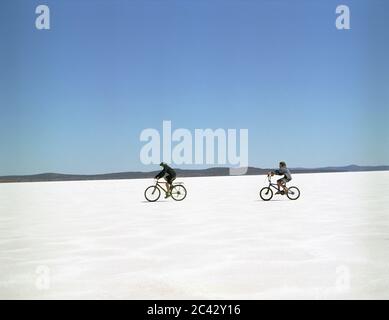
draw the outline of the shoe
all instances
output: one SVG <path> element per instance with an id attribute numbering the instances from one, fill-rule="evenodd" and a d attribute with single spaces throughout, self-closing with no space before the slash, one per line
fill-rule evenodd
<path id="1" fill-rule="evenodd" d="M 281 191 L 278 191 L 274 194 L 282 194 Z"/>
<path id="2" fill-rule="evenodd" d="M 169 193 L 168 191 L 165 196 L 165 199 L 170 197 L 171 195 L 170 191 Z"/>

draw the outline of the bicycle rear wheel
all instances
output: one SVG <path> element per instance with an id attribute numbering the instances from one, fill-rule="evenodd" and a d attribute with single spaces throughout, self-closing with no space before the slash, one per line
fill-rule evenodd
<path id="1" fill-rule="evenodd" d="M 184 200 L 187 194 L 187 192 L 184 186 L 182 185 L 174 185 L 171 190 L 171 196 L 174 200 L 179 201 L 180 201 Z"/>
<path id="2" fill-rule="evenodd" d="M 265 187 L 260 190 L 260 196 L 262 200 L 267 201 L 271 200 L 273 196 L 273 192 L 270 187 Z"/>
<path id="3" fill-rule="evenodd" d="M 293 186 L 288 188 L 287 197 L 291 200 L 297 200 L 300 196 L 300 191 L 297 187 Z"/>
<path id="4" fill-rule="evenodd" d="M 157 186 L 153 185 L 154 186 L 150 186 L 145 190 L 144 195 L 147 201 L 152 202 L 154 202 L 158 200 L 160 196 L 161 192 Z"/>

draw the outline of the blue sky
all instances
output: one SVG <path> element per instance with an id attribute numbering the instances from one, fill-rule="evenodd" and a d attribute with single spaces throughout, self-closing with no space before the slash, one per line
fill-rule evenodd
<path id="1" fill-rule="evenodd" d="M 144 128 L 161 129 L 163 120 L 171 120 L 174 128 L 213 128 L 247 128 L 249 132 L 249 162 L 251 166 L 272 167 L 284 159 L 291 167 L 357 164 L 366 165 L 389 164 L 388 94 L 389 90 L 389 6 L 387 1 L 338 1 L 170 0 L 114 1 L 71 0 L 39 1 L 6 0 L 1 2 L 0 25 L 1 47 L 0 58 L 0 175 L 48 172 L 77 173 L 98 173 L 133 170 L 154 170 L 158 166 L 143 166 L 138 158 L 142 144 L 138 136 Z M 351 30 L 338 31 L 335 27 L 335 7 L 340 4 L 349 4 L 351 12 Z M 51 9 L 51 31 L 35 30 L 35 7 L 46 3 Z"/>

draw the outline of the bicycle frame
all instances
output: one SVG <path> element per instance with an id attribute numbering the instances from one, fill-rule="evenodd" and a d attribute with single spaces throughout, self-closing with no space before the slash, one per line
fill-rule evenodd
<path id="1" fill-rule="evenodd" d="M 161 182 L 157 180 L 156 183 L 156 188 L 157 186 L 160 190 L 161 188 L 166 194 L 167 192 L 167 191 L 162 185 L 162 184 L 164 185 L 168 182 Z"/>
<path id="2" fill-rule="evenodd" d="M 271 180 L 271 178 L 272 177 L 268 176 L 269 185 L 269 189 L 271 187 L 277 190 L 278 192 L 278 185 L 277 183 L 273 183 Z"/>

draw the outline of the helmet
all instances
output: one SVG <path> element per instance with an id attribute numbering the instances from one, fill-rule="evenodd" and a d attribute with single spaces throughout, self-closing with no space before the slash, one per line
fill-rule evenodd
<path id="1" fill-rule="evenodd" d="M 282 161 L 278 164 L 282 167 L 286 167 L 286 163 L 283 161 Z"/>

